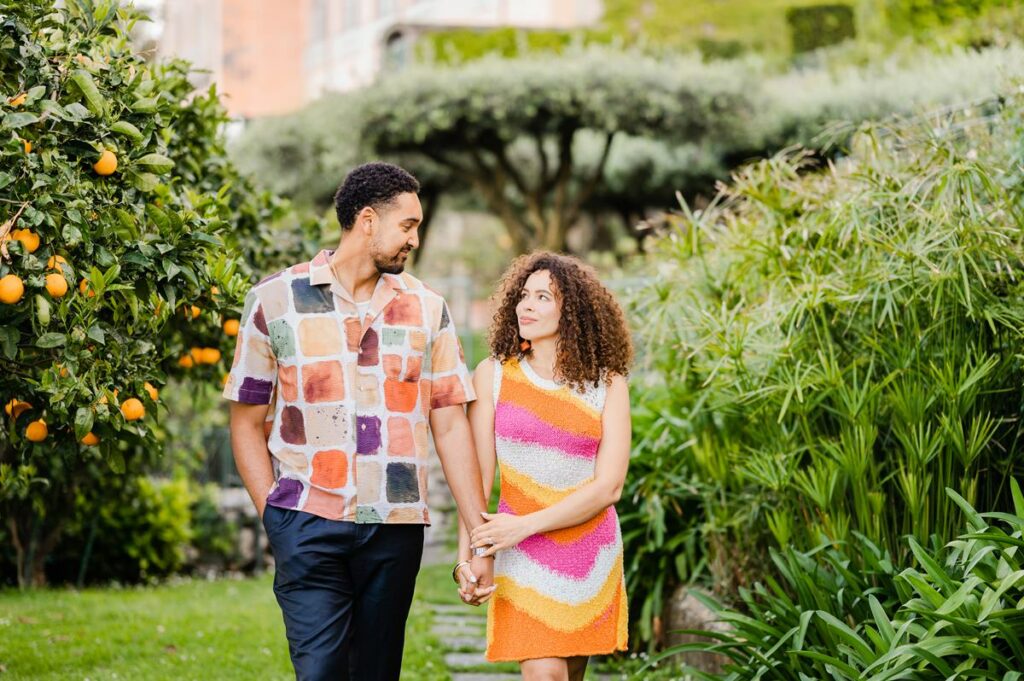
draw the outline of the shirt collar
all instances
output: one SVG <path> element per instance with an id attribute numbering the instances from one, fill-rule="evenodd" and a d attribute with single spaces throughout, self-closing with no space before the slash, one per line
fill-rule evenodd
<path id="1" fill-rule="evenodd" d="M 351 298 L 351 294 L 337 281 L 330 266 L 330 260 L 335 250 L 323 249 L 309 263 L 310 284 L 315 285 L 330 285 L 340 296 L 343 292 L 345 298 Z M 397 275 L 382 273 L 375 290 L 380 289 L 382 285 L 395 290 L 405 290 L 407 286 L 403 276 Z"/>

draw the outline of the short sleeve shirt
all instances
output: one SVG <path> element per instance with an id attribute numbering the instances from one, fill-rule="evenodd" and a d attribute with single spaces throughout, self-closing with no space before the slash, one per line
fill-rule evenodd
<path id="1" fill-rule="evenodd" d="M 311 262 L 297 265 L 262 280 L 246 296 L 233 362 L 223 393 L 225 398 L 242 403 L 270 405 L 265 430 L 276 479 L 266 503 L 282 508 L 300 510 L 331 519 L 361 523 L 430 524 L 426 493 L 430 410 L 467 403 L 475 398 L 462 350 L 444 298 L 407 273 L 380 275 L 366 315 L 361 318 L 351 294 L 338 283 L 329 265 L 332 251 L 321 251 Z"/>

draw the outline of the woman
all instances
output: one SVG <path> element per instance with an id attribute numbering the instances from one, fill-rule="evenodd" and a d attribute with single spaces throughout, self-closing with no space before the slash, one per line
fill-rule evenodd
<path id="1" fill-rule="evenodd" d="M 487 492 L 492 487 L 496 464 L 500 469 L 501 491 L 498 510 L 470 535 L 460 527 L 458 578 L 463 600 L 476 604 L 489 599 L 487 658 L 492 661 L 519 661 L 523 679 L 583 679 L 589 656 L 623 650 L 627 642 L 627 609 L 623 575 L 622 540 L 614 505 L 620 497 L 628 464 L 631 434 L 627 376 L 633 348 L 622 310 L 591 269 L 574 258 L 542 252 L 518 258 L 504 275 L 497 297 L 498 306 L 490 333 L 491 358 L 481 363 L 473 377 L 478 399 L 470 405 L 469 414 Z M 495 556 L 495 590 L 481 598 L 466 564 L 472 549 L 485 549 L 484 555 Z"/>

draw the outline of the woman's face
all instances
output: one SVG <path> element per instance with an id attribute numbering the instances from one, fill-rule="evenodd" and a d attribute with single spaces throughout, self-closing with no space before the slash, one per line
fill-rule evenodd
<path id="1" fill-rule="evenodd" d="M 516 307 L 520 337 L 532 342 L 551 337 L 557 337 L 560 319 L 560 303 L 555 294 L 555 287 L 548 270 L 538 270 L 530 275 L 522 288 L 520 300 Z"/>

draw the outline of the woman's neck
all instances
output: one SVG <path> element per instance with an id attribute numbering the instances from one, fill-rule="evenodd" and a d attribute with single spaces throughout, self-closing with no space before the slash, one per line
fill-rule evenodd
<path id="1" fill-rule="evenodd" d="M 531 350 L 529 356 L 529 362 L 534 371 L 540 376 L 548 380 L 554 380 L 555 376 L 557 353 L 557 339 L 553 338 L 546 338 L 531 343 Z"/>

